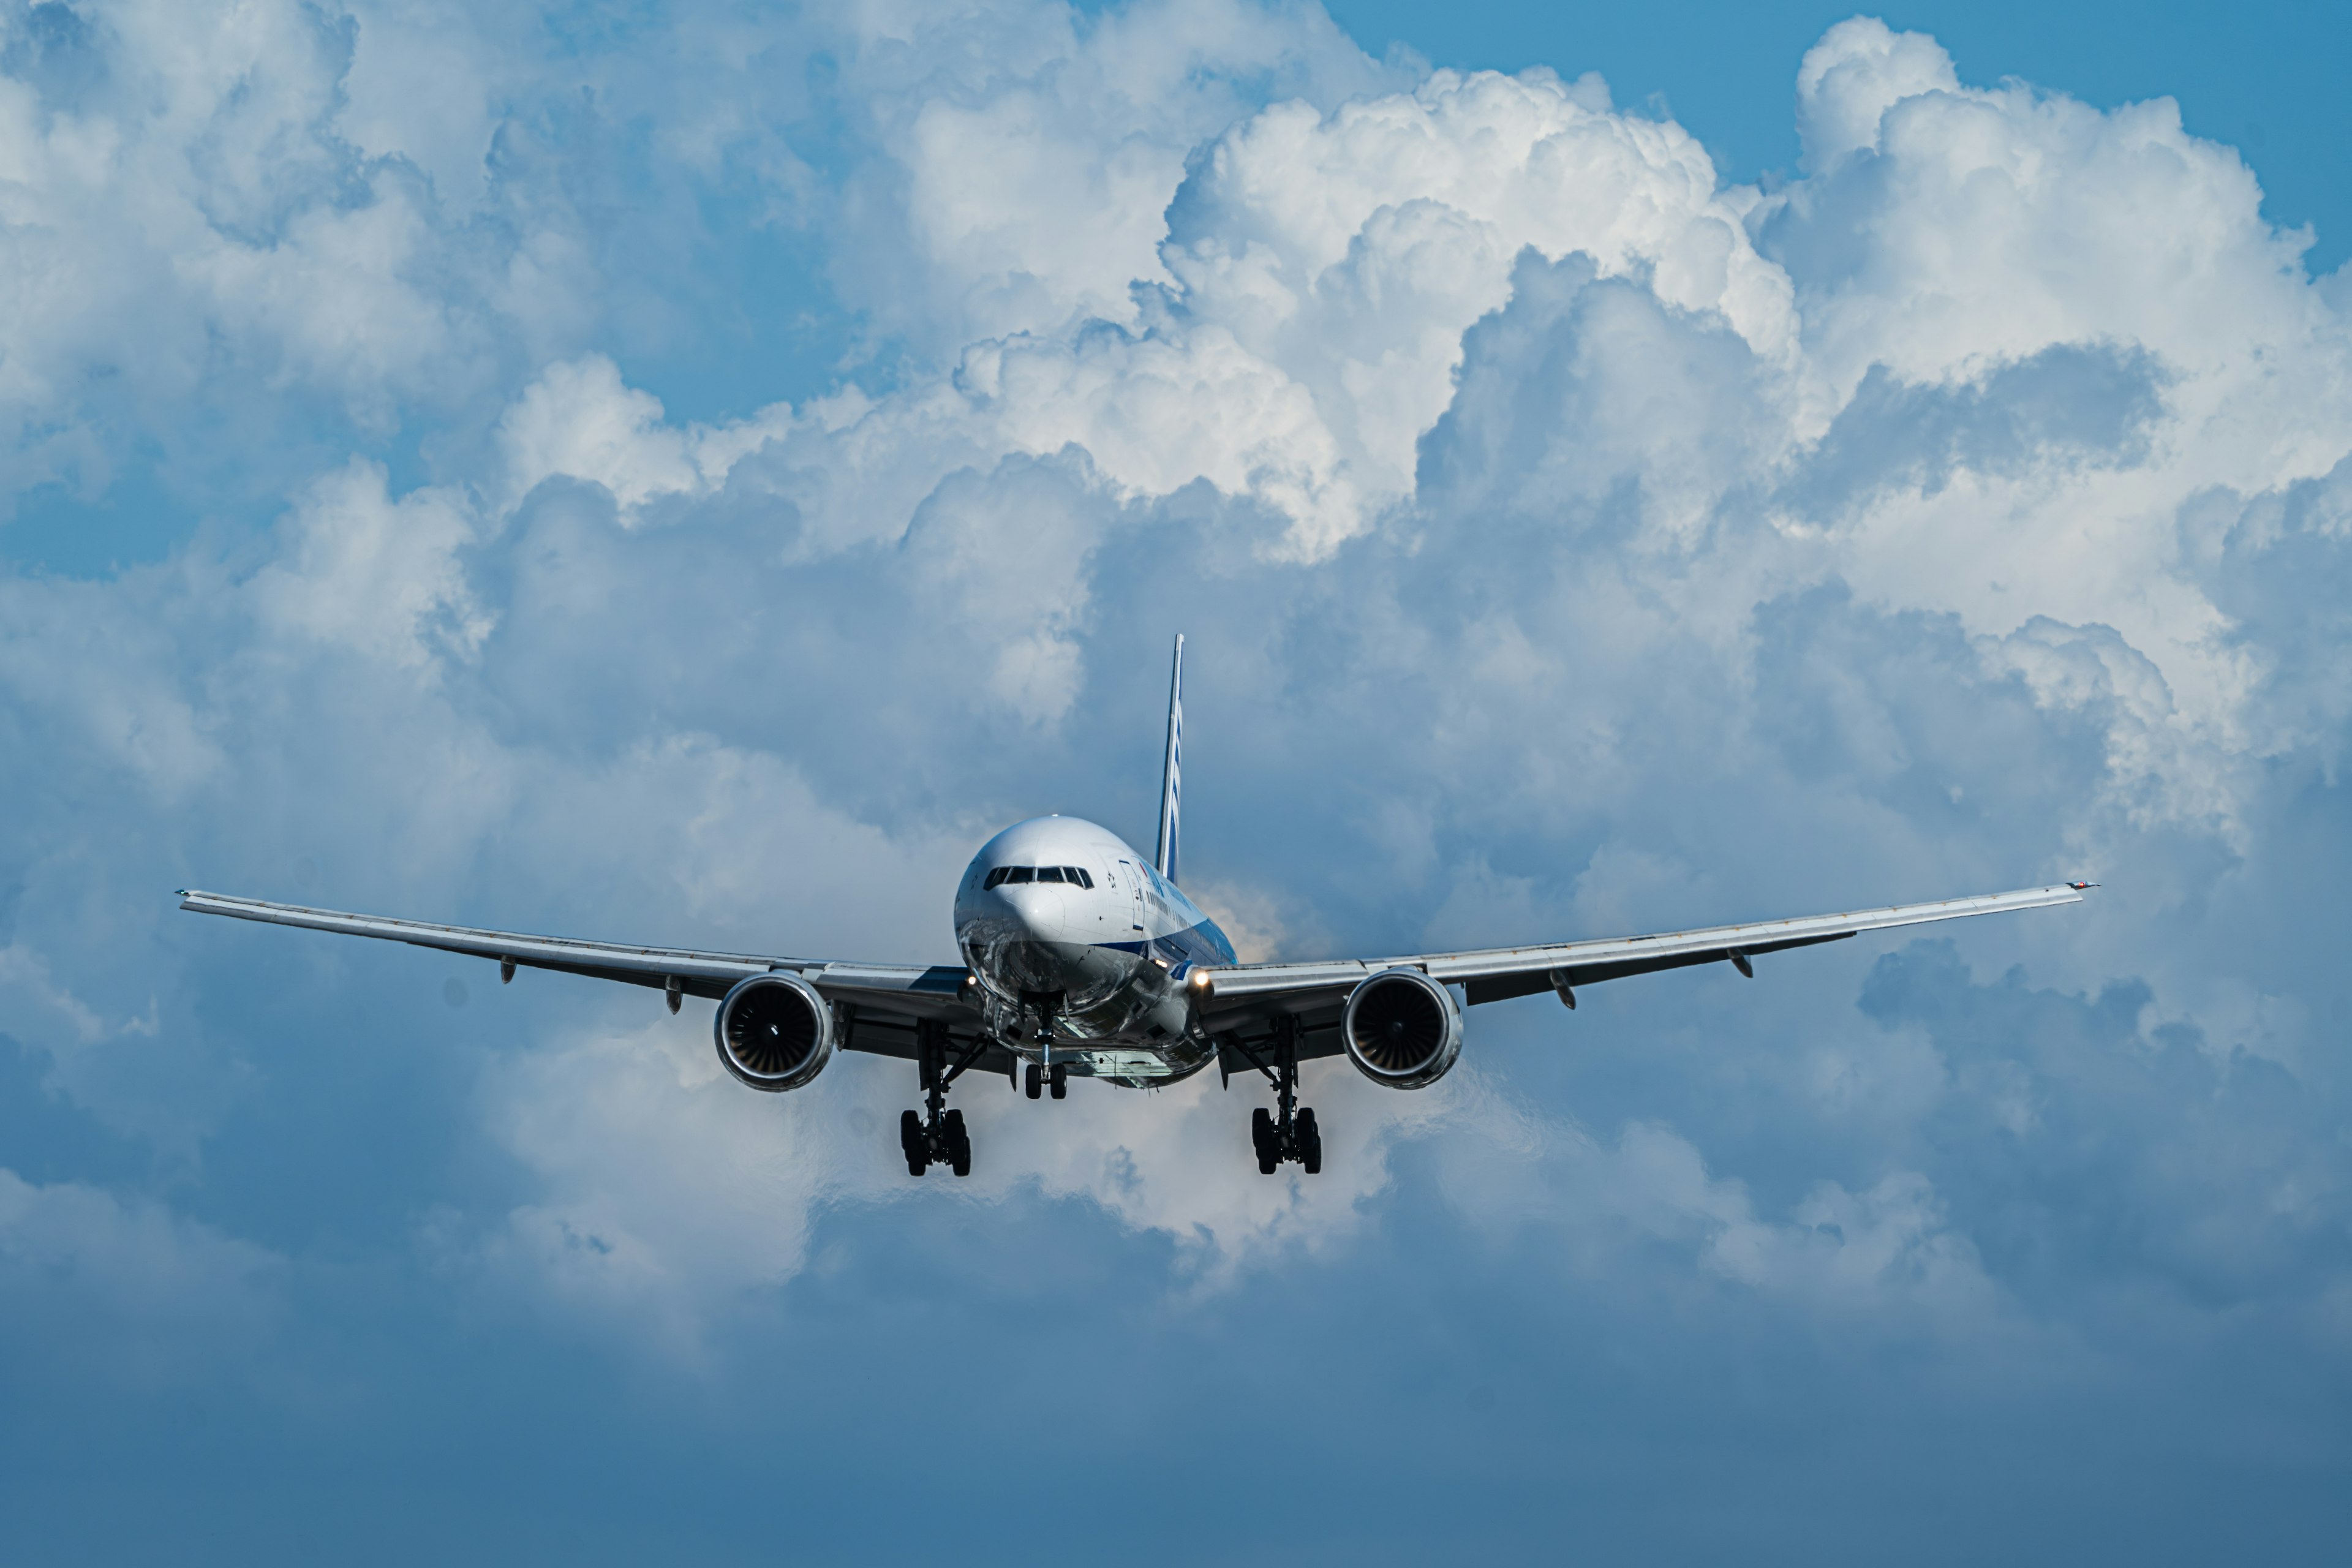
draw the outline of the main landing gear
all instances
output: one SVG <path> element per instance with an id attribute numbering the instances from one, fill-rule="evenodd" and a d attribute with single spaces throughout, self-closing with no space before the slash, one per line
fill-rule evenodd
<path id="1" fill-rule="evenodd" d="M 1258 1106 L 1252 1114 L 1252 1139 L 1261 1173 L 1270 1175 L 1286 1161 L 1297 1161 L 1308 1174 L 1319 1173 L 1322 1159 L 1319 1130 L 1313 1110 L 1296 1106 L 1297 1081 L 1297 1018 L 1284 1015 L 1276 1019 L 1275 1063 L 1271 1068 L 1235 1037 L 1233 1044 L 1275 1085 L 1278 1099 L 1278 1114 Z"/>
<path id="2" fill-rule="evenodd" d="M 982 1055 L 988 1043 L 985 1036 L 976 1039 L 950 1068 L 947 1058 L 950 1046 L 947 1026 L 935 1022 L 922 1021 L 917 1024 L 917 1054 L 919 1079 L 925 1091 L 926 1111 L 920 1114 L 911 1109 L 901 1113 L 900 1142 L 911 1175 L 921 1176 L 931 1163 L 947 1163 L 958 1178 L 969 1175 L 971 1163 L 971 1142 L 961 1111 L 943 1109 L 948 1087 Z"/>

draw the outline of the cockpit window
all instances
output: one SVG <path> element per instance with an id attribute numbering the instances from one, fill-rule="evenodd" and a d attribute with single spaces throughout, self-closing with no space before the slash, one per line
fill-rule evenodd
<path id="1" fill-rule="evenodd" d="M 983 889 L 993 889 L 1005 883 L 1061 883 L 1092 889 L 1095 884 L 1090 873 L 1081 867 L 999 867 L 988 871 L 983 882 Z"/>

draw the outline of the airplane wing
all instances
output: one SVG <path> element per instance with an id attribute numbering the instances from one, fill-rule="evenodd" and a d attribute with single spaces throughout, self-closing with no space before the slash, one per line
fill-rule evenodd
<path id="1" fill-rule="evenodd" d="M 1461 985 L 1467 1003 L 1475 1005 L 1552 991 L 1573 1008 L 1574 988 L 1607 980 L 1710 963 L 1727 962 L 1751 975 L 1754 957 L 1848 938 L 1866 931 L 2079 901 L 2090 884 L 2074 883 L 1946 900 L 1658 934 L 1380 959 L 1267 963 L 1191 969 L 1187 977 L 1210 1029 L 1250 1037 L 1279 1013 L 1299 1018 L 1301 1058 L 1340 1054 L 1339 1016 L 1349 990 L 1374 973 L 1401 966 L 1418 969 L 1442 983 Z M 1253 1065 L 1236 1055 L 1226 1065 L 1236 1071 Z"/>
<path id="2" fill-rule="evenodd" d="M 976 1041 L 981 1017 L 967 1001 L 969 971 L 961 966 L 877 965 L 628 945 L 493 931 L 358 914 L 184 889 L 181 893 L 181 910 L 331 932 L 395 941 L 499 962 L 504 981 L 518 968 L 545 969 L 664 990 L 675 1010 L 679 995 L 719 999 L 740 979 L 777 970 L 795 972 L 845 1011 L 841 1047 L 912 1058 L 917 1020 L 947 1020 L 952 1040 L 964 1045 Z M 1009 1054 L 997 1049 L 975 1063 L 980 1071 L 1010 1070 L 990 1058 Z"/>

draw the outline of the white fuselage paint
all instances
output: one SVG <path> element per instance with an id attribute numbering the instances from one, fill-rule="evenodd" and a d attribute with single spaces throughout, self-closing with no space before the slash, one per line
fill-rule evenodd
<path id="1" fill-rule="evenodd" d="M 954 911 L 957 942 L 982 991 L 994 1031 L 1018 1054 L 1033 1061 L 1066 1063 L 1072 1072 L 1138 1086 L 1185 1078 L 1214 1060 L 1215 1046 L 1200 1032 L 1186 996 L 1186 980 L 1192 964 L 1231 964 L 1235 956 L 1223 933 L 1138 852 L 1108 829 L 1074 817 L 1048 816 L 1017 824 L 992 838 L 976 855 L 958 889 Z M 1034 868 L 1081 868 L 1093 885 L 1034 880 Z M 1032 868 L 1033 879 L 989 886 L 992 871 Z M 1055 1010 L 1047 1038 L 1039 1037 L 1040 1006 Z"/>

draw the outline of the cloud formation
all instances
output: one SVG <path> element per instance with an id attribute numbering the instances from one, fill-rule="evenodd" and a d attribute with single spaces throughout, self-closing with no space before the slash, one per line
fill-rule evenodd
<path id="1" fill-rule="evenodd" d="M 1935 40 L 1860 17 L 1829 30 L 1798 73 L 1803 167 L 1769 186 L 1727 185 L 1680 125 L 1615 107 L 1599 79 L 1456 73 L 1364 58 L 1317 9 L 869 5 L 834 18 L 631 17 L 597 47 L 426 5 L 244 8 L 231 25 L 125 5 L 12 13 L 0 85 L 17 300 L 0 386 L 0 484 L 17 505 L 150 471 L 184 520 L 143 563 L 79 579 L 27 566 L 0 580 L 0 1022 L 58 1116 L 141 1152 L 99 1177 L 0 1170 L 0 1299 L 15 1322 L 96 1315 L 161 1360 L 192 1336 L 261 1344 L 345 1245 L 473 1312 L 531 1314 L 723 1374 L 767 1321 L 856 1268 L 866 1225 L 1020 1235 L 1036 1215 L 1090 1215 L 1149 1256 L 1118 1301 L 1215 1306 L 1317 1268 L 1410 1292 L 1381 1238 L 1428 1222 L 1477 1268 L 1649 1346 L 1739 1330 L 1914 1346 L 1989 1375 L 2263 1331 L 2339 1382 L 2347 1347 L 2342 984 L 2326 944 L 2341 878 L 2348 353 L 2343 289 L 2263 221 L 2253 172 L 2159 101 L 2102 110 L 2030 84 L 1966 85 Z M 1332 1138 L 1320 1179 L 1261 1179 L 1245 1160 L 1250 1084 L 1079 1094 L 1047 1114 L 992 1083 L 966 1086 L 980 1168 L 950 1192 L 893 1171 L 887 1125 L 913 1093 L 898 1063 L 857 1060 L 774 1102 L 719 1078 L 699 1021 L 578 985 L 186 921 L 163 894 L 182 883 L 525 929 L 887 960 L 947 957 L 949 889 L 974 844 L 1021 815 L 1147 817 L 1166 637 L 1193 638 L 1192 850 L 1205 888 L 1268 952 L 1386 951 L 1648 929 L 2091 876 L 2110 885 L 2083 910 L 1777 960 L 1754 981 L 1671 975 L 1478 1010 L 1470 1066 L 1426 1097 L 1388 1095 L 1330 1066 L 1308 1085 Z M 785 375 L 793 310 L 842 321 L 823 376 Z M 411 1150 L 289 1130 L 347 1127 L 373 1098 Z M 299 1150 L 309 1194 L 268 1190 L 249 1149 Z M 170 1324 L 129 1303 L 152 1286 L 201 1307 Z M 971 1261 L 971 1288 L 1018 1302 L 1014 1270 Z"/>

